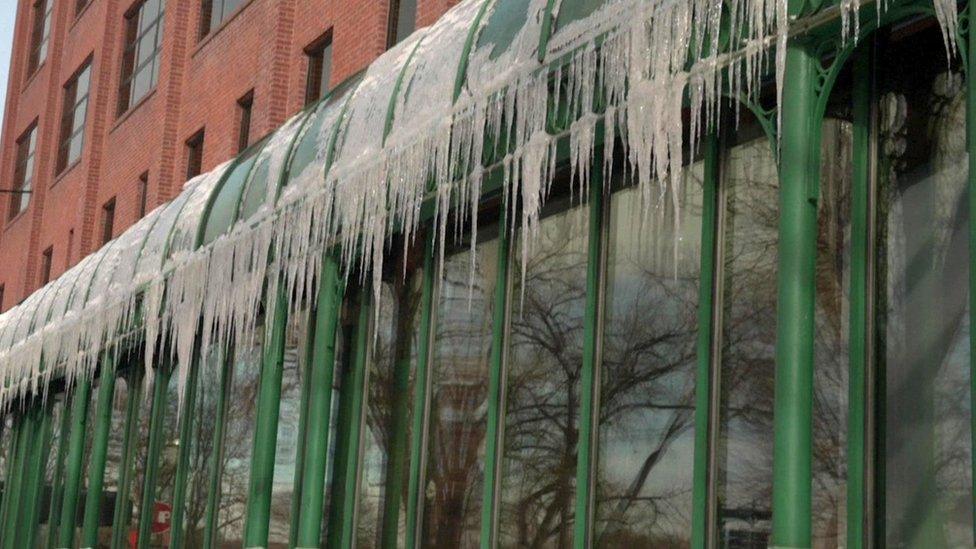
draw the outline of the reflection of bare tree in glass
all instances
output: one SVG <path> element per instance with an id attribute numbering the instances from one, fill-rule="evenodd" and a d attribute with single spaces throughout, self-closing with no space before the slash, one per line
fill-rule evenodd
<path id="1" fill-rule="evenodd" d="M 623 190 L 612 196 L 602 353 L 599 429 L 600 440 L 596 492 L 596 542 L 598 547 L 686 547 L 690 544 L 692 464 L 693 459 L 694 381 L 696 350 L 701 218 L 701 165 L 686 169 L 686 181 L 681 190 L 681 220 L 675 232 L 675 212 L 669 201 L 654 211 L 654 228 L 642 225 L 639 193 L 634 189 Z"/>
<path id="2" fill-rule="evenodd" d="M 366 417 L 366 431 L 364 435 L 362 482 L 357 520 L 357 538 L 359 547 L 380 546 L 384 528 L 396 527 L 398 540 L 404 533 L 408 483 L 406 477 L 409 466 L 410 429 L 413 403 L 412 399 L 420 316 L 421 278 L 419 271 L 413 271 L 404 279 L 399 266 L 391 282 L 384 282 L 381 291 L 373 348 L 369 362 Z M 396 501 L 389 501 L 390 497 L 400 498 Z"/>
<path id="3" fill-rule="evenodd" d="M 221 386 L 221 372 L 223 361 L 220 353 L 214 353 L 209 359 L 200 363 L 200 370 L 197 375 L 195 402 L 192 410 L 186 410 L 183 414 L 189 414 L 192 425 L 190 429 L 190 440 L 185 442 L 191 445 L 188 458 L 186 498 L 183 522 L 184 532 L 183 545 L 189 549 L 204 547 L 205 524 L 209 486 L 209 476 L 212 469 L 215 447 L 214 437 L 218 418 L 218 397 Z"/>
<path id="4" fill-rule="evenodd" d="M 719 532 L 722 544 L 740 547 L 766 547 L 771 513 L 772 473 L 772 427 L 775 359 L 776 291 L 778 220 L 778 176 L 774 159 L 767 139 L 760 137 L 729 148 L 727 155 L 723 183 L 726 194 L 724 309 L 723 322 L 721 395 L 718 492 L 719 510 Z"/>
<path id="5" fill-rule="evenodd" d="M 482 493 L 488 364 L 491 342 L 491 327 L 497 253 L 497 241 L 490 241 L 478 245 L 476 269 L 469 294 L 470 252 L 466 251 L 445 258 L 444 275 L 439 291 L 430 406 L 430 435 L 424 509 L 424 547 L 469 547 L 477 545 Z"/>
<path id="6" fill-rule="evenodd" d="M 523 284 L 520 277 L 522 273 L 521 247 L 527 244 L 520 239 L 513 271 L 514 284 L 507 372 L 499 542 L 504 547 L 569 547 L 572 542 L 580 396 L 579 380 L 582 366 L 583 330 L 585 314 L 588 217 L 585 208 L 577 208 L 543 219 L 538 237 L 530 241 Z"/>

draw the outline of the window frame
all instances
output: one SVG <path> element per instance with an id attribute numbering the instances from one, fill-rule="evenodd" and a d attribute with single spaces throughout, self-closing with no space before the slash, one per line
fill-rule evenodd
<path id="1" fill-rule="evenodd" d="M 306 69 L 304 105 L 308 106 L 327 96 L 330 90 L 333 59 L 333 30 L 331 28 L 318 38 L 303 49 L 306 59 Z"/>
<path id="2" fill-rule="evenodd" d="M 144 9 L 150 0 L 141 0 L 126 11 L 124 18 L 123 40 L 120 67 L 120 74 L 116 113 L 120 117 L 136 106 L 153 92 L 158 84 L 166 8 L 166 0 L 158 0 L 157 13 L 153 20 L 140 29 Z M 142 40 L 151 33 L 155 33 L 151 53 L 140 62 Z M 148 86 L 141 95 L 136 96 L 135 82 L 146 70 L 150 71 Z"/>
<path id="3" fill-rule="evenodd" d="M 186 180 L 189 180 L 201 174 L 202 170 L 205 141 L 206 135 L 205 128 L 201 128 L 187 139 L 184 144 L 185 150 L 185 170 Z"/>
<path id="4" fill-rule="evenodd" d="M 34 0 L 31 6 L 32 20 L 30 40 L 28 54 L 27 75 L 30 76 L 36 73 L 46 60 L 50 44 L 50 38 L 52 22 L 53 5 L 56 0 Z"/>
<path id="5" fill-rule="evenodd" d="M 84 139 L 87 128 L 87 123 L 92 80 L 92 69 L 93 61 L 90 55 L 67 81 L 62 88 L 63 97 L 59 133 L 58 148 L 55 171 L 56 176 L 63 173 L 80 161 L 84 152 Z M 79 81 L 82 75 L 87 75 L 87 86 L 79 98 Z M 77 157 L 71 158 L 72 145 L 79 140 Z M 84 108 L 84 116 L 80 123 L 77 120 L 78 110 Z"/>
<path id="6" fill-rule="evenodd" d="M 37 121 L 35 119 L 16 141 L 16 150 L 14 162 L 14 176 L 9 200 L 7 220 L 11 220 L 27 209 L 30 204 L 30 198 L 33 192 L 36 171 Z"/>
<path id="7" fill-rule="evenodd" d="M 112 197 L 103 204 L 101 208 L 100 239 L 100 244 L 103 246 L 109 242 L 114 238 L 114 234 L 116 211 L 116 197 Z"/>

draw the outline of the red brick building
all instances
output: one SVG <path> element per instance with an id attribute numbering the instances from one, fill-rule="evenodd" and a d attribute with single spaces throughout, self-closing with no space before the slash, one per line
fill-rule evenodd
<path id="1" fill-rule="evenodd" d="M 0 150 L 0 309 L 7 310 L 162 203 L 175 196 L 188 176 L 214 167 L 283 123 L 288 117 L 370 63 L 388 47 L 418 27 L 429 25 L 457 0 L 19 0 Z"/>

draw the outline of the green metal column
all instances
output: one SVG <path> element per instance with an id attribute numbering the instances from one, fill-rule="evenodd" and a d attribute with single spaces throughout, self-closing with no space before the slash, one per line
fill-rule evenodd
<path id="1" fill-rule="evenodd" d="M 509 278 L 511 251 L 511 236 L 503 207 L 499 220 L 498 252 L 492 326 L 492 343 L 489 366 L 489 379 L 487 401 L 486 443 L 480 542 L 482 549 L 489 549 L 494 546 L 494 535 L 496 528 L 495 509 L 499 487 L 499 474 L 501 461 L 499 453 L 502 447 L 501 437 L 504 405 L 502 388 L 504 383 L 504 362 L 507 340 L 505 336 L 510 288 Z"/>
<path id="2" fill-rule="evenodd" d="M 115 367 L 112 352 L 104 353 L 99 385 L 93 437 L 91 460 L 88 471 L 89 479 L 80 543 L 80 547 L 94 547 L 97 543 L 98 526 L 104 482 L 104 477 L 114 400 L 115 380 Z"/>
<path id="3" fill-rule="evenodd" d="M 581 395 L 576 484 L 574 543 L 575 549 L 585 549 L 591 545 L 592 476 L 595 459 L 593 455 L 596 443 L 599 414 L 595 405 L 599 388 L 600 344 L 602 337 L 599 331 L 602 303 L 603 254 L 605 242 L 603 180 L 603 158 L 602 149 L 597 149 L 592 161 L 594 168 L 591 172 L 588 205 L 589 211 L 588 244 L 584 337 L 580 390 Z"/>
<path id="4" fill-rule="evenodd" d="M 426 441 L 427 409 L 430 381 L 430 346 L 432 335 L 432 325 L 434 301 L 434 283 L 436 272 L 433 230 L 426 240 L 421 304 L 422 310 L 418 346 L 416 379 L 417 397 L 414 404 L 410 463 L 411 467 L 408 490 L 406 529 L 406 549 L 414 549 L 418 544 L 418 537 L 421 533 L 420 524 L 422 513 L 423 492 L 420 487 L 424 474 L 425 462 L 423 458 Z"/>
<path id="5" fill-rule="evenodd" d="M 778 286 L 774 426 L 773 499 L 773 528 L 771 546 L 775 548 L 809 548 L 811 544 L 812 434 L 813 355 L 816 242 L 817 238 L 817 169 L 819 142 L 814 114 L 816 98 L 815 89 L 818 59 L 812 46 L 801 39 L 791 39 L 786 54 L 786 84 L 780 109 L 782 113 L 780 170 Z M 803 2 L 799 0 L 789 0 L 790 17 L 796 16 Z"/>
<path id="6" fill-rule="evenodd" d="M 152 407 L 150 413 L 149 435 L 141 500 L 138 519 L 138 547 L 147 547 L 150 541 L 152 518 L 152 512 L 155 502 L 159 465 L 159 458 L 164 442 L 164 425 L 168 395 L 168 385 L 173 373 L 173 365 L 167 364 L 158 368 L 153 387 Z"/>
<path id="7" fill-rule="evenodd" d="M 11 510 L 14 493 L 19 493 L 18 485 L 22 477 L 19 473 L 24 451 L 24 443 L 28 429 L 24 426 L 25 416 L 20 412 L 12 423 L 12 430 L 7 458 L 2 506 L 0 510 L 0 548 L 4 548 L 8 545 L 3 540 L 8 540 L 13 536 L 9 526 L 12 521 L 9 517 Z"/>
<path id="8" fill-rule="evenodd" d="M 91 381 L 85 374 L 77 380 L 71 402 L 71 425 L 69 435 L 67 462 L 60 520 L 59 521 L 58 547 L 69 547 L 73 546 L 80 489 L 82 478 L 86 427 L 91 394 Z"/>
<path id="9" fill-rule="evenodd" d="M 336 333 L 342 298 L 342 288 L 340 283 L 338 263 L 332 253 L 325 253 L 322 260 L 321 281 L 315 309 L 315 326 L 312 354 L 309 369 L 310 374 L 306 382 L 311 388 L 309 396 L 308 415 L 306 422 L 304 470 L 298 531 L 296 542 L 297 547 L 320 547 L 321 526 L 324 504 L 324 495 L 332 404 L 331 400 L 335 365 Z"/>
<path id="10" fill-rule="evenodd" d="M 48 514 L 48 538 L 46 548 L 53 549 L 56 544 L 61 508 L 63 501 L 64 477 L 64 471 L 68 446 L 67 435 L 69 431 L 71 418 L 65 405 L 61 402 L 61 417 L 58 431 L 59 435 L 58 453 L 55 468 L 54 482 L 50 501 L 50 508 Z"/>
<path id="11" fill-rule="evenodd" d="M 224 434 L 227 412 L 227 402 L 236 354 L 230 349 L 225 349 L 221 358 L 222 369 L 217 406 L 217 419 L 213 435 L 213 444 L 214 452 L 208 473 L 208 489 L 203 548 L 207 549 L 212 548 L 216 533 L 218 509 L 220 496 Z"/>
<path id="12" fill-rule="evenodd" d="M 14 466 L 14 474 L 10 489 L 10 497 L 6 513 L 2 544 L 3 549 L 15 548 L 17 532 L 19 523 L 19 514 L 22 507 L 20 499 L 23 495 L 26 474 L 25 470 L 30 460 L 30 455 L 36 434 L 32 416 L 29 410 L 22 412 L 19 429 L 20 434 L 16 459 Z"/>
<path id="13" fill-rule="evenodd" d="M 35 437 L 35 441 L 32 459 L 27 468 L 27 489 L 20 494 L 23 511 L 19 532 L 17 538 L 17 547 L 35 547 L 36 538 L 39 522 L 41 502 L 50 450 L 51 428 L 53 409 L 50 402 L 36 407 L 38 436 Z"/>
<path id="14" fill-rule="evenodd" d="M 703 139 L 703 190 L 698 313 L 697 358 L 695 394 L 695 443 L 693 463 L 692 520 L 692 549 L 703 549 L 715 542 L 710 533 L 709 519 L 712 497 L 710 484 L 712 479 L 710 448 L 711 430 L 715 428 L 711 421 L 712 405 L 717 387 L 712 384 L 712 349 L 715 338 L 714 327 L 716 278 L 718 222 L 718 198 L 720 147 L 718 136 L 712 133 Z"/>
<path id="15" fill-rule="evenodd" d="M 280 409 L 280 399 L 287 320 L 288 299 L 282 288 L 277 295 L 273 312 L 266 320 L 266 333 L 260 381 L 252 455 L 244 538 L 245 547 L 265 547 L 268 541 L 277 435 Z"/>
<path id="16" fill-rule="evenodd" d="M 860 47 L 853 60 L 853 170 L 851 188 L 851 245 L 849 354 L 847 468 L 847 548 L 858 549 L 870 546 L 865 534 L 869 529 L 869 508 L 865 482 L 868 461 L 865 454 L 866 445 L 868 362 L 871 334 L 869 328 L 869 293 L 874 291 L 868 282 L 872 244 L 869 237 L 871 189 L 870 174 L 873 160 L 870 147 L 872 116 L 872 80 L 871 41 Z"/>

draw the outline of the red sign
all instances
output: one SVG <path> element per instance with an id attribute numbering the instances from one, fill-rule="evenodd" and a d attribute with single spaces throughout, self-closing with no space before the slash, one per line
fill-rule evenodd
<path id="1" fill-rule="evenodd" d="M 171 526 L 172 508 L 170 505 L 162 502 L 157 502 L 153 505 L 151 520 L 152 520 L 150 528 L 153 534 L 160 534 L 170 530 Z"/>

